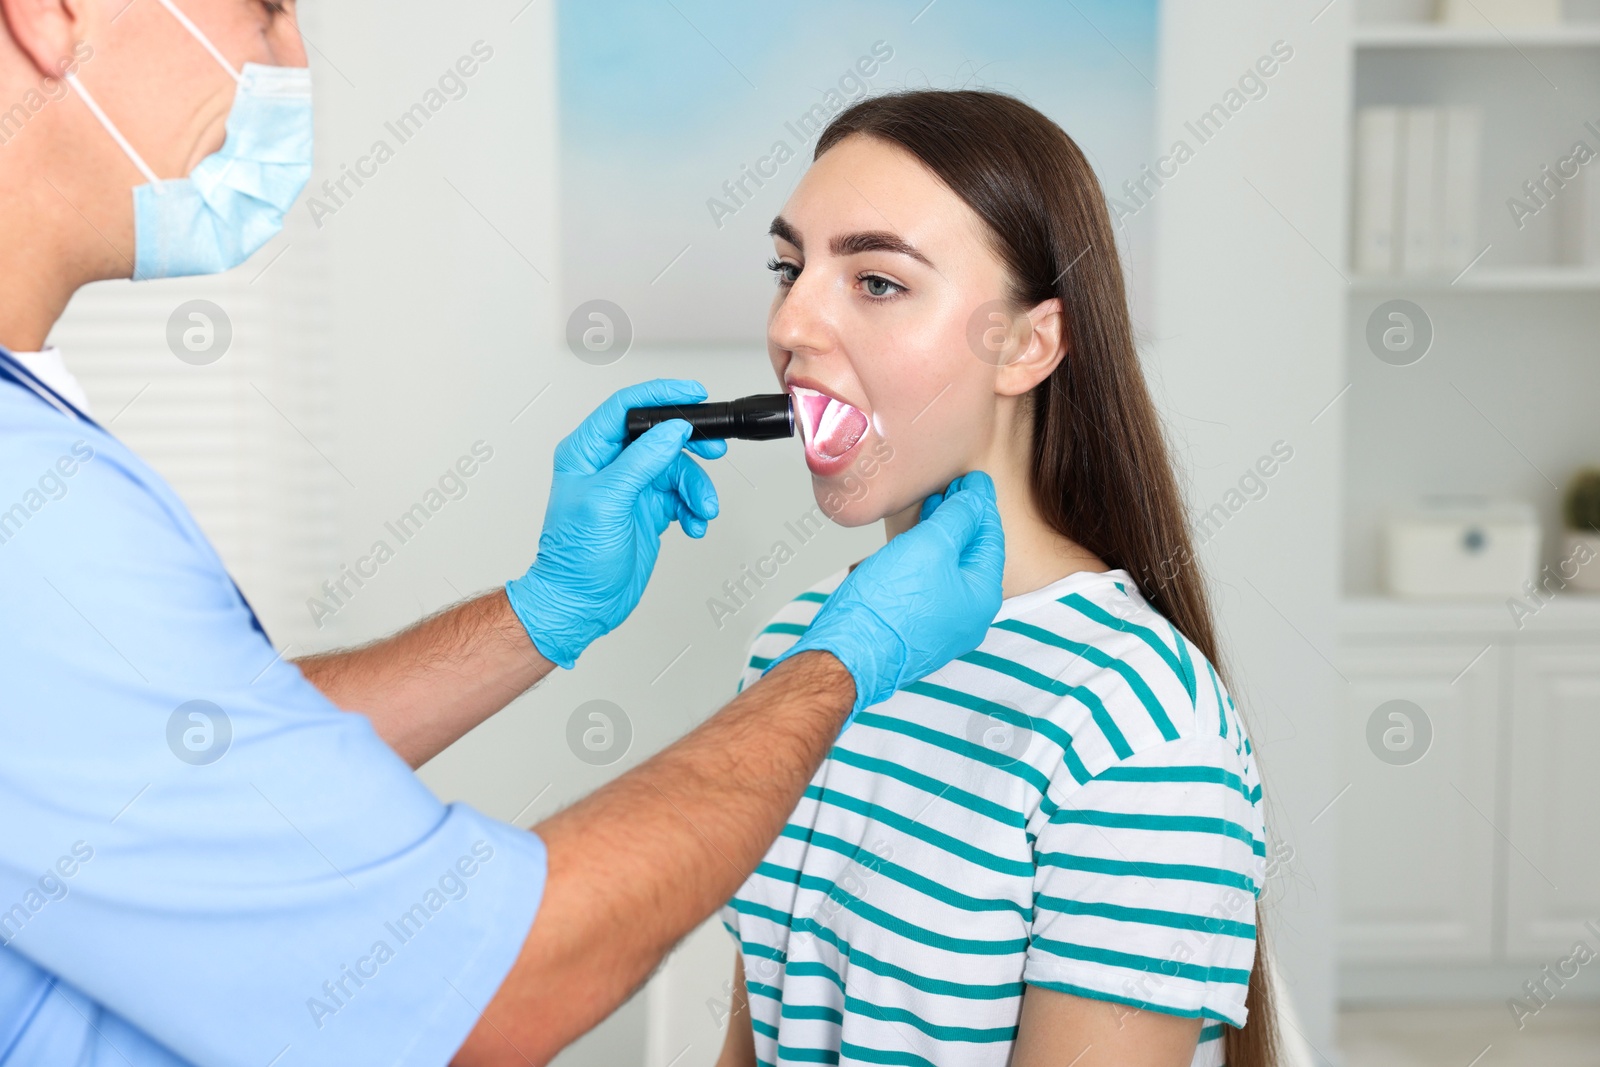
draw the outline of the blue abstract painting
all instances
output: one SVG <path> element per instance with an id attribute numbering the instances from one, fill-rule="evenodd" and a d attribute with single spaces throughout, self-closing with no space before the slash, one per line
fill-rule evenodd
<path id="1" fill-rule="evenodd" d="M 805 5 L 733 4 L 708 0 L 567 0 L 558 5 L 563 311 L 593 299 L 611 300 L 628 312 L 639 347 L 762 343 L 772 280 L 763 266 L 772 249 L 766 228 L 808 165 L 817 135 L 830 117 L 866 94 L 902 88 L 981 88 L 1012 93 L 1048 114 L 1082 146 L 1108 192 L 1137 176 L 1154 149 L 1157 0 L 1026 0 L 983 4 L 967 0 L 823 0 Z"/>

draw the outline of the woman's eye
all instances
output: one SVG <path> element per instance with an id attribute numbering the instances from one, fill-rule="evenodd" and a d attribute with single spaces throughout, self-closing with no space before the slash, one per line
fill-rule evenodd
<path id="1" fill-rule="evenodd" d="M 901 286 L 884 278 L 874 275 L 864 275 L 861 280 L 869 296 L 880 298 L 892 296 L 904 290 Z"/>
<path id="2" fill-rule="evenodd" d="M 776 283 L 780 286 L 792 286 L 798 278 L 801 270 L 798 265 L 773 258 L 767 264 L 767 268 L 774 273 Z"/>

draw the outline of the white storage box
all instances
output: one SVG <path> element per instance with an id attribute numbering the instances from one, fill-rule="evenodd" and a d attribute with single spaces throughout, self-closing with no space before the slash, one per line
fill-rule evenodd
<path id="1" fill-rule="evenodd" d="M 1540 529 L 1533 508 L 1526 503 L 1475 498 L 1443 498 L 1426 500 L 1416 508 L 1392 518 L 1385 532 L 1385 581 L 1391 596 L 1419 599 L 1503 598 L 1523 595 L 1523 584 L 1537 578 L 1541 548 Z"/>

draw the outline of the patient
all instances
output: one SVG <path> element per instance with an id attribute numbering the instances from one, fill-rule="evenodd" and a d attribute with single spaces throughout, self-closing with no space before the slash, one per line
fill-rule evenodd
<path id="1" fill-rule="evenodd" d="M 843 526 L 883 521 L 890 539 L 916 523 L 922 500 L 965 471 L 986 470 L 995 480 L 1006 534 L 1005 601 L 979 649 L 860 715 L 843 733 L 764 861 L 722 913 L 739 946 L 729 1031 L 719 1064 L 1170 1065 L 1271 1063 L 1272 1015 L 1255 911 L 1266 868 L 1261 793 L 1251 744 L 1217 669 L 1215 633 L 1171 467 L 1135 351 L 1113 231 L 1098 181 L 1076 145 L 1043 115 L 1011 97 L 983 92 L 916 91 L 865 100 L 839 115 L 818 141 L 813 164 L 771 226 L 777 287 L 768 327 L 770 360 L 795 402 L 818 503 Z M 756 639 L 742 686 L 793 644 L 844 572 L 794 599 Z"/>

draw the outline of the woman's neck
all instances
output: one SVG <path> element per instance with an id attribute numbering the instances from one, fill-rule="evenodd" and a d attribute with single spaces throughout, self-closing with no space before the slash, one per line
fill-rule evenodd
<path id="1" fill-rule="evenodd" d="M 1000 462 L 984 468 L 995 481 L 998 507 L 1005 534 L 1005 566 L 1002 580 L 1003 596 L 1009 598 L 1043 588 L 1077 571 L 1103 571 L 1109 569 L 1105 563 L 1082 546 L 1051 528 L 1035 507 L 1026 470 L 1018 463 Z M 887 538 L 891 539 L 916 524 L 920 510 L 919 505 L 884 519 Z"/>

